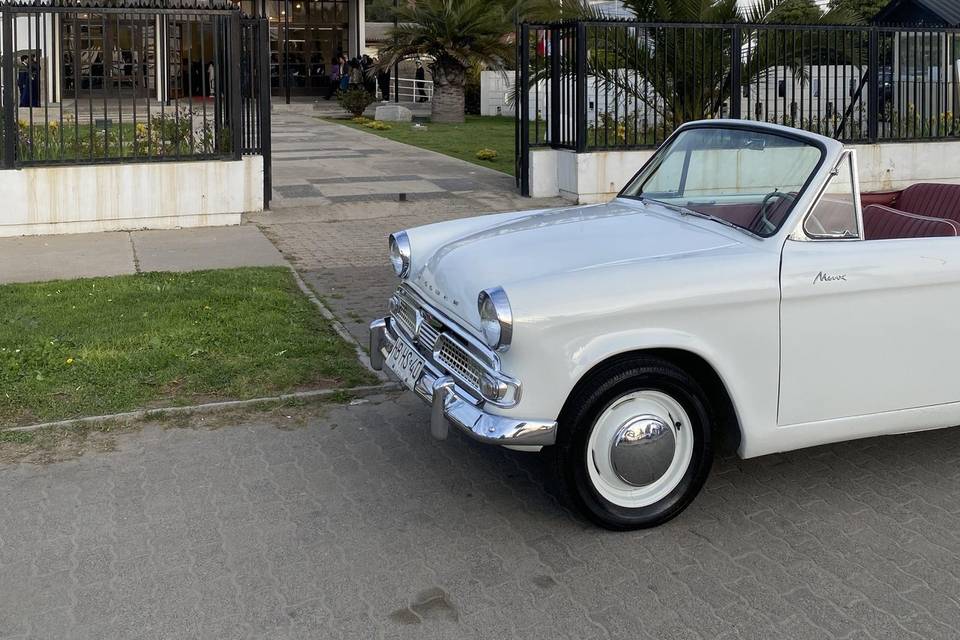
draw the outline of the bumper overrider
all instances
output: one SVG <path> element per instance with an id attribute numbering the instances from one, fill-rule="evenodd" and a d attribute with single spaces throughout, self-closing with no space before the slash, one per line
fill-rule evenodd
<path id="1" fill-rule="evenodd" d="M 412 390 L 431 407 L 431 434 L 438 439 L 446 439 L 451 424 L 472 438 L 485 443 L 516 446 L 544 446 L 555 444 L 557 425 L 556 421 L 520 420 L 489 413 L 482 409 L 484 402 L 461 389 L 458 380 L 432 358 L 425 356 L 426 361 L 423 369 Z M 371 322 L 370 328 L 370 365 L 376 370 L 390 369 L 384 364 L 403 330 L 391 316 Z M 403 336 L 409 342 L 409 336 Z"/>

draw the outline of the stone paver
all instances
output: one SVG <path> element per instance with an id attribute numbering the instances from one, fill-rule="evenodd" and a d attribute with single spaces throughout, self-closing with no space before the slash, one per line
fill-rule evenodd
<path id="1" fill-rule="evenodd" d="M 283 417 L 254 416 L 222 429 L 148 429 L 116 437 L 117 450 L 44 466 L 21 464 L 0 467 L 0 638 L 548 638 L 722 638 L 956 638 L 960 633 L 960 515 L 956 499 L 960 478 L 960 429 L 870 440 L 745 461 L 719 460 L 702 494 L 682 516 L 659 529 L 623 534 L 600 531 L 567 511 L 555 493 L 545 457 L 485 447 L 457 436 L 440 443 L 428 437 L 428 410 L 407 394 L 311 412 L 305 426 L 290 428 Z"/>
<path id="2" fill-rule="evenodd" d="M 536 200 L 522 197 L 516 191 L 514 178 L 503 173 L 302 114 L 283 112 L 275 114 L 273 137 L 274 198 L 271 211 L 251 217 L 361 343 L 366 341 L 366 326 L 375 315 L 383 313 L 385 302 L 396 281 L 387 263 L 387 235 L 395 230 L 485 213 L 566 205 L 563 199 Z M 406 194 L 406 202 L 400 202 L 400 193 Z"/>

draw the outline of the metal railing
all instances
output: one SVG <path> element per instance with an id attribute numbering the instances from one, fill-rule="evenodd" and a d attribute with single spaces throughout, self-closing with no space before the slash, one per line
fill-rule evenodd
<path id="1" fill-rule="evenodd" d="M 216 0 L 203 5 L 152 3 L 132 3 L 0 3 L 0 99 L 2 103 L 0 168 L 13 169 L 35 166 L 227 159 L 240 159 L 244 154 L 265 155 L 265 193 L 269 201 L 270 108 L 269 33 L 265 20 L 244 17 L 233 3 Z"/>
<path id="2" fill-rule="evenodd" d="M 778 123 L 815 132 L 849 142 L 917 141 L 960 137 L 960 29 L 859 26 L 720 24 L 671 24 L 622 21 L 522 24 L 518 33 L 517 112 L 517 173 L 523 193 L 528 193 L 527 168 L 530 148 L 541 146 L 584 151 L 655 148 L 681 124 L 696 119 L 731 118 Z"/>
<path id="3" fill-rule="evenodd" d="M 400 77 L 394 85 L 396 93 L 395 101 L 400 102 L 430 102 L 433 100 L 434 88 L 434 84 L 432 80 L 419 80 L 412 78 L 404 78 Z"/>

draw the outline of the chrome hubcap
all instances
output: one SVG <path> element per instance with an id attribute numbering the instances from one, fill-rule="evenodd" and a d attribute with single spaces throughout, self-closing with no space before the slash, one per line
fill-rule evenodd
<path id="1" fill-rule="evenodd" d="M 621 507 L 640 508 L 654 504 L 666 497 L 680 484 L 693 459 L 694 437 L 691 423 L 683 406 L 669 394 L 653 390 L 643 390 L 628 393 L 612 402 L 598 417 L 594 424 L 587 443 L 587 463 L 590 481 L 597 492 L 608 501 Z"/>
<path id="2" fill-rule="evenodd" d="M 636 487 L 647 486 L 659 479 L 667 472 L 674 458 L 676 442 L 672 427 L 659 417 L 652 415 L 642 415 L 628 421 L 620 427 L 612 441 L 610 454 L 612 467 L 617 476 L 625 482 Z"/>

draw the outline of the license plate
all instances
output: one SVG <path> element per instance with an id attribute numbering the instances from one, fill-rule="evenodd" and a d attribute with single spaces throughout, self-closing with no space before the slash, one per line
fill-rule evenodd
<path id="1" fill-rule="evenodd" d="M 424 360 L 412 345 L 399 338 L 387 358 L 386 365 L 409 389 L 413 390 L 424 368 Z"/>

